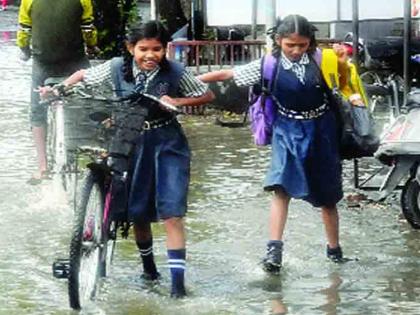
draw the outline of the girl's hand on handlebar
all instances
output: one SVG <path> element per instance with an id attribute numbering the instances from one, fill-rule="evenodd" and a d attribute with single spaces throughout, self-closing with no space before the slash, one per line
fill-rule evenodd
<path id="1" fill-rule="evenodd" d="M 61 84 L 57 84 L 53 86 L 47 86 L 49 85 L 39 87 L 36 91 L 39 92 L 41 99 L 45 100 L 46 99 L 53 97 L 57 97 L 62 96 L 66 94 L 66 87 L 67 89 L 69 88 L 65 85 Z"/>
<path id="2" fill-rule="evenodd" d="M 56 96 L 59 95 L 54 92 L 54 88 L 50 86 L 41 86 L 35 91 L 39 92 L 41 99 L 45 100 L 52 96 Z"/>

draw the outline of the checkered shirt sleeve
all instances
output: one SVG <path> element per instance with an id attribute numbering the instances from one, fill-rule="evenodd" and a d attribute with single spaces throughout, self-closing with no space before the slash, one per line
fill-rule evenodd
<path id="1" fill-rule="evenodd" d="M 90 85 L 98 85 L 105 82 L 112 83 L 111 74 L 111 60 L 109 60 L 105 62 L 96 66 L 86 69 L 86 70 L 83 81 L 87 84 Z"/>
<path id="2" fill-rule="evenodd" d="M 196 78 L 190 71 L 186 69 L 181 77 L 179 84 L 179 92 L 185 97 L 199 97 L 205 94 L 208 90 L 208 84 L 204 83 Z"/>
<path id="3" fill-rule="evenodd" d="M 251 86 L 255 84 L 258 84 L 261 80 L 261 58 L 242 66 L 240 66 L 234 67 L 233 70 L 234 74 L 233 79 L 237 86 Z"/>

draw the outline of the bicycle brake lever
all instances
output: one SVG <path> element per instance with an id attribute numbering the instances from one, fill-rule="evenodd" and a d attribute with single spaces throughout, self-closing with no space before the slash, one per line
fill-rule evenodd
<path id="1" fill-rule="evenodd" d="M 145 93 L 143 93 L 141 94 L 148 98 L 158 103 L 164 107 L 174 112 L 178 113 L 182 113 L 179 108 L 165 101 L 164 101 L 153 95 Z"/>

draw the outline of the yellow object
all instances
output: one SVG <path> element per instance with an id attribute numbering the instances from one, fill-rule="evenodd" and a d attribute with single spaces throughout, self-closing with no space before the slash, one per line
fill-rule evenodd
<path id="1" fill-rule="evenodd" d="M 18 47 L 22 48 L 30 46 L 32 23 L 31 11 L 33 2 L 38 0 L 22 0 L 19 9 L 18 19 L 19 27 L 17 34 L 17 43 Z M 81 26 L 82 34 L 84 41 L 88 47 L 96 46 L 97 42 L 97 32 L 93 24 L 94 19 L 93 12 L 93 6 L 91 0 L 79 0 L 81 5 L 83 9 L 83 13 L 81 19 Z"/>
<path id="2" fill-rule="evenodd" d="M 337 87 L 340 91 L 343 96 L 347 99 L 354 94 L 360 94 L 364 103 L 368 107 L 368 101 L 363 85 L 359 76 L 356 69 L 355 65 L 350 62 L 347 63 L 347 73 L 339 73 L 338 64 L 338 58 L 333 49 L 323 49 L 322 51 L 321 70 L 326 82 L 330 89 Z M 345 75 L 347 76 L 346 80 L 340 80 L 340 75 Z M 344 86 L 339 84 L 344 81 Z"/>

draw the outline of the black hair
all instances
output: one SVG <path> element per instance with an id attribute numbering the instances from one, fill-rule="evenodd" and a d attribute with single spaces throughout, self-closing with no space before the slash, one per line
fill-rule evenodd
<path id="1" fill-rule="evenodd" d="M 281 46 L 277 45 L 276 40 L 278 37 L 282 38 L 287 37 L 295 33 L 301 36 L 306 37 L 310 39 L 310 44 L 307 52 L 310 54 L 315 52 L 317 44 L 315 36 L 315 33 L 318 29 L 304 17 L 300 15 L 288 15 L 282 20 L 278 19 L 275 27 L 268 31 L 273 41 L 273 56 L 279 57 L 281 52 Z"/>
<path id="2" fill-rule="evenodd" d="M 139 41 L 145 39 L 155 39 L 161 42 L 162 46 L 166 49 L 169 42 L 171 38 L 169 33 L 162 23 L 155 21 L 150 21 L 143 24 L 138 24 L 131 27 L 128 32 L 126 38 L 127 43 L 134 45 Z M 125 47 L 123 55 L 124 60 L 123 71 L 124 75 L 124 79 L 128 82 L 134 82 L 134 78 L 132 68 L 133 57 Z M 160 67 L 163 69 L 167 69 L 169 65 L 168 61 L 164 55 L 160 63 Z"/>

